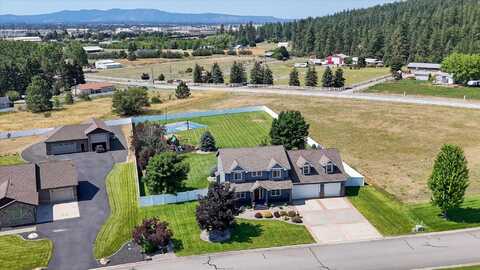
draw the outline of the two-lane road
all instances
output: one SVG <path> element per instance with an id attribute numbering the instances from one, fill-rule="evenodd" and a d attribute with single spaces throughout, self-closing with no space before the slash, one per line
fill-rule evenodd
<path id="1" fill-rule="evenodd" d="M 476 263 L 480 263 L 480 229 L 451 232 L 391 238 L 366 242 L 349 243 L 332 245 L 315 245 L 257 250 L 223 253 L 201 256 L 195 256 L 172 259 L 167 259 L 121 266 L 112 267 L 109 269 L 164 270 L 216 270 L 220 269 L 239 270 L 273 269 L 278 270 L 336 269 L 340 270 L 347 269 L 357 270 L 414 269 Z"/>

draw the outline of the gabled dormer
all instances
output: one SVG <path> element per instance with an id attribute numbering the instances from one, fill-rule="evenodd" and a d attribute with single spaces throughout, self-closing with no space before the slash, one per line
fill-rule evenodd
<path id="1" fill-rule="evenodd" d="M 240 165 L 237 160 L 234 160 L 231 165 L 230 170 L 232 173 L 232 180 L 235 181 L 242 181 L 244 177 L 243 178 L 244 170 Z"/>
<path id="2" fill-rule="evenodd" d="M 309 161 L 302 156 L 300 156 L 297 161 L 296 164 L 300 169 L 303 175 L 310 175 L 312 171 L 312 167 L 313 167 L 310 161 Z"/>
<path id="3" fill-rule="evenodd" d="M 319 162 L 320 164 L 323 168 L 325 173 L 328 174 L 333 174 L 335 171 L 335 167 L 334 163 L 326 156 L 324 155 L 320 158 Z"/>
<path id="4" fill-rule="evenodd" d="M 283 179 L 283 173 L 286 169 L 278 162 L 273 158 L 270 161 L 267 169 L 271 172 L 271 178 L 274 180 L 279 179 Z"/>

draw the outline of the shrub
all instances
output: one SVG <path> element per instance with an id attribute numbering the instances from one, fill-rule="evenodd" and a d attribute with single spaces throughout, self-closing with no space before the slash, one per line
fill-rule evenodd
<path id="1" fill-rule="evenodd" d="M 43 114 L 45 118 L 47 118 L 51 117 L 51 112 L 46 112 Z"/>
<path id="2" fill-rule="evenodd" d="M 133 115 L 138 114 L 142 112 L 144 107 L 148 106 L 149 104 L 147 88 L 143 87 L 132 87 L 125 90 L 116 90 L 113 95 L 112 102 L 112 111 L 117 114 L 122 115 Z"/>
<path id="3" fill-rule="evenodd" d="M 288 216 L 293 218 L 293 217 L 297 216 L 297 213 L 295 211 L 291 210 L 289 211 L 288 212 Z"/>
<path id="4" fill-rule="evenodd" d="M 158 78 L 159 81 L 165 81 L 165 77 L 163 73 L 159 75 Z"/>
<path id="5" fill-rule="evenodd" d="M 14 102 L 20 99 L 20 96 L 19 92 L 12 90 L 5 92 L 5 96 L 7 96 L 10 100 L 10 101 Z"/>
<path id="6" fill-rule="evenodd" d="M 238 55 L 236 54 L 238 53 L 234 50 L 228 50 L 227 53 L 227 55 L 234 56 Z"/>
<path id="7" fill-rule="evenodd" d="M 157 96 L 155 96 L 151 98 L 151 103 L 153 104 L 157 104 L 162 103 L 161 99 Z"/>
<path id="8" fill-rule="evenodd" d="M 64 99 L 64 103 L 67 104 L 73 104 L 74 102 L 73 96 L 71 92 L 72 91 L 66 91 Z"/>
<path id="9" fill-rule="evenodd" d="M 287 211 L 282 210 L 281 212 L 280 210 L 280 215 L 283 216 L 287 216 L 288 215 Z"/>
<path id="10" fill-rule="evenodd" d="M 282 215 L 277 211 L 276 211 L 272 214 L 276 217 L 274 218 L 278 218 Z"/>
<path id="11" fill-rule="evenodd" d="M 182 81 L 177 87 L 175 93 L 177 99 L 185 99 L 189 97 L 191 95 L 190 90 L 186 83 Z"/>
<path id="12" fill-rule="evenodd" d="M 296 217 L 292 217 L 292 222 L 295 223 L 302 223 L 303 222 L 301 217 L 299 216 L 294 216 Z"/>
<path id="13" fill-rule="evenodd" d="M 263 218 L 263 216 L 261 212 L 256 212 L 254 216 L 254 217 L 259 219 L 262 218 Z"/>
<path id="14" fill-rule="evenodd" d="M 287 216 L 285 216 L 284 215 L 283 220 L 288 221 L 290 218 Z"/>
<path id="15" fill-rule="evenodd" d="M 194 70 L 190 67 L 188 67 L 185 71 L 185 73 L 192 73 L 193 71 Z"/>
<path id="16" fill-rule="evenodd" d="M 84 93 L 81 93 L 78 97 L 84 101 L 91 101 L 91 99 L 89 95 L 89 94 L 82 92 Z"/>
<path id="17" fill-rule="evenodd" d="M 132 233 L 132 237 L 135 243 L 142 247 L 143 251 L 146 253 L 151 253 L 155 251 L 160 247 L 166 247 L 170 243 L 173 233 L 168 227 L 168 222 L 163 222 L 156 218 L 152 218 L 143 220 L 142 224 L 135 227 Z"/>
<path id="18" fill-rule="evenodd" d="M 142 73 L 141 78 L 143 80 L 149 80 L 150 79 L 150 75 L 147 73 Z"/>
<path id="19" fill-rule="evenodd" d="M 262 211 L 262 216 L 265 218 L 273 218 L 273 216 L 272 212 L 268 211 L 264 211 L 263 213 Z"/>

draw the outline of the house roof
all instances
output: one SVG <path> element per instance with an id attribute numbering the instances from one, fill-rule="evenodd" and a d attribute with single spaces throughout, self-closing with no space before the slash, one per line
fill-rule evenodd
<path id="1" fill-rule="evenodd" d="M 54 142 L 64 141 L 81 140 L 88 139 L 87 135 L 94 131 L 94 130 L 101 129 L 107 132 L 113 133 L 110 128 L 108 128 L 104 122 L 100 120 L 94 118 L 90 120 L 90 123 L 77 125 L 69 125 L 63 126 L 55 130 L 53 134 L 48 137 L 45 142 L 49 143 Z"/>
<path id="2" fill-rule="evenodd" d="M 0 166 L 0 201 L 7 201 L 7 203 L 13 200 L 24 203 L 34 205 L 38 205 L 37 181 L 35 164 L 21 164 L 23 165 L 5 166 Z M 0 208 L 5 205 L 0 204 Z M 1 200 L 3 199 L 10 199 L 8 200 Z"/>
<path id="3" fill-rule="evenodd" d="M 51 161 L 41 162 L 37 164 L 39 168 L 40 174 L 40 189 L 50 189 L 68 187 L 74 186 L 78 186 L 78 178 L 76 169 L 73 161 L 69 160 L 57 160 Z"/>
<path id="4" fill-rule="evenodd" d="M 113 84 L 109 83 L 97 82 L 93 82 L 91 83 L 87 83 L 78 85 L 78 89 L 81 91 L 90 90 L 100 90 L 104 88 L 113 87 Z"/>
<path id="5" fill-rule="evenodd" d="M 340 154 L 337 149 L 312 149 L 308 150 L 293 150 L 287 151 L 288 156 L 292 164 L 292 182 L 301 184 L 341 181 L 347 181 L 348 176 L 345 172 Z M 302 170 L 303 164 L 308 163 L 311 167 L 311 173 L 308 175 L 303 175 Z M 334 164 L 334 173 L 329 174 L 325 172 L 325 167 L 330 163 Z"/>
<path id="6" fill-rule="evenodd" d="M 260 187 L 265 189 L 268 190 L 281 190 L 290 189 L 294 186 L 293 185 L 291 180 L 274 181 L 268 180 L 264 180 L 260 181 L 243 183 L 231 183 L 230 186 L 235 189 L 236 192 L 252 192 L 258 188 Z"/>
<path id="7" fill-rule="evenodd" d="M 265 146 L 267 147 L 245 148 L 230 148 L 220 149 L 217 154 L 219 161 L 219 171 L 229 172 L 233 171 L 237 167 L 239 167 L 246 171 L 266 171 L 276 166 L 280 166 L 288 170 L 291 168 L 285 150 L 283 146 Z"/>
<path id="8" fill-rule="evenodd" d="M 415 68 L 436 69 L 441 69 L 441 64 L 433 63 L 409 63 L 407 67 L 410 68 Z"/>

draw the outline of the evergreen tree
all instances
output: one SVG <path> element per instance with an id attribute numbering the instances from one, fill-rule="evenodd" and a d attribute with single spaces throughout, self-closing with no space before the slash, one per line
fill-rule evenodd
<path id="1" fill-rule="evenodd" d="M 463 151 L 459 146 L 447 144 L 443 146 L 435 161 L 432 174 L 429 180 L 428 185 L 432 193 L 431 203 L 440 208 L 445 218 L 448 218 L 448 211 L 452 209 L 457 208 L 463 203 L 466 190 L 469 184 L 469 172 L 466 159 Z"/>
<path id="2" fill-rule="evenodd" d="M 202 135 L 200 139 L 200 150 L 206 152 L 212 152 L 217 150 L 215 139 L 211 133 L 207 129 Z"/>
<path id="3" fill-rule="evenodd" d="M 193 72 L 193 82 L 196 83 L 202 83 L 202 76 L 203 68 L 197 64 L 195 64 Z"/>
<path id="4" fill-rule="evenodd" d="M 335 72 L 333 83 L 333 87 L 337 88 L 341 88 L 344 87 L 345 83 L 345 79 L 343 75 L 343 70 L 340 68 L 338 68 Z"/>
<path id="5" fill-rule="evenodd" d="M 273 73 L 272 72 L 268 66 L 265 66 L 263 71 L 263 81 L 262 83 L 266 85 L 273 85 L 274 83 Z"/>
<path id="6" fill-rule="evenodd" d="M 26 95 L 26 102 L 28 110 L 29 110 L 35 113 L 41 112 L 48 111 L 52 109 L 52 103 L 50 100 L 52 97 L 52 91 L 51 87 L 46 80 L 39 76 L 34 76 L 30 84 L 27 88 Z"/>
<path id="7" fill-rule="evenodd" d="M 243 64 L 235 62 L 234 62 L 231 68 L 230 77 L 230 83 L 235 84 L 241 84 L 246 82 L 246 78 L 245 71 L 243 65 Z"/>
<path id="8" fill-rule="evenodd" d="M 316 87 L 318 84 L 318 75 L 316 71 L 315 67 L 309 67 L 306 73 L 305 81 L 305 85 L 311 87 Z"/>
<path id="9" fill-rule="evenodd" d="M 191 95 L 190 90 L 186 83 L 182 81 L 177 87 L 175 92 L 175 96 L 179 99 L 185 99 L 189 97 Z"/>
<path id="10" fill-rule="evenodd" d="M 223 73 L 218 63 L 214 63 L 212 67 L 212 72 L 211 70 L 212 78 L 212 83 L 219 84 L 223 84 L 224 82 L 224 78 Z"/>
<path id="11" fill-rule="evenodd" d="M 251 69 L 250 76 L 250 83 L 255 85 L 258 84 L 263 84 L 263 79 L 264 69 L 259 62 L 255 62 L 253 68 Z"/>
<path id="12" fill-rule="evenodd" d="M 279 114 L 278 119 L 273 120 L 270 132 L 270 137 L 272 145 L 283 145 L 288 151 L 295 148 L 300 149 L 304 149 L 307 139 L 309 132 L 308 133 L 309 126 L 299 111 L 283 111 Z"/>
<path id="13" fill-rule="evenodd" d="M 330 67 L 326 67 L 322 77 L 322 86 L 325 87 L 333 87 L 334 85 L 334 80 L 332 70 L 331 71 Z"/>
<path id="14" fill-rule="evenodd" d="M 291 72 L 290 71 L 289 80 L 289 86 L 300 86 L 299 74 L 296 68 L 293 68 Z"/>

